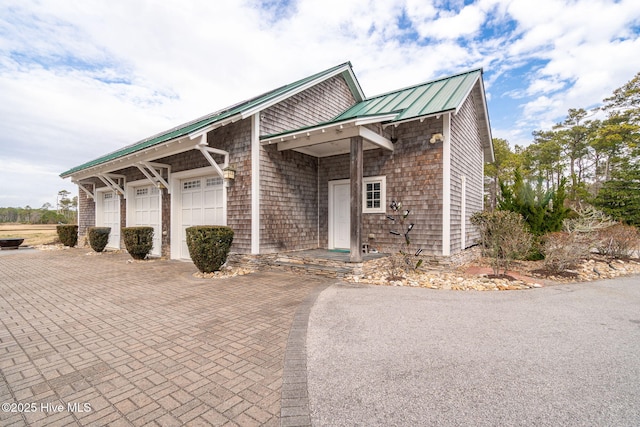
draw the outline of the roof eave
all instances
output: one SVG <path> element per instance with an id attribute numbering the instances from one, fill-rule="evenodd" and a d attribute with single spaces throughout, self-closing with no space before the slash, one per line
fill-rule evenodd
<path id="1" fill-rule="evenodd" d="M 315 132 L 321 132 L 333 128 L 341 126 L 362 126 L 375 123 L 381 123 L 393 119 L 393 117 L 397 116 L 397 113 L 387 114 L 371 116 L 356 117 L 337 121 L 326 122 L 321 124 L 274 134 L 261 136 L 261 141 L 263 144 L 267 144 L 281 140 L 300 136 Z"/>
<path id="2" fill-rule="evenodd" d="M 415 121 L 419 120 L 422 122 L 427 119 L 433 117 L 439 118 L 438 117 L 444 114 L 451 113 L 455 113 L 457 109 L 447 109 L 449 110 L 444 110 L 423 115 L 408 118 L 395 121 L 390 121 L 384 124 L 383 127 L 386 128 L 390 126 L 397 126 L 401 124 Z"/>
<path id="3" fill-rule="evenodd" d="M 100 162 L 100 157 L 59 174 L 63 178 L 67 178 L 92 167 L 106 165 L 128 155 L 151 148 L 161 144 L 183 138 L 187 135 L 191 140 L 203 135 L 218 127 L 249 117 L 315 85 L 331 77 L 342 74 L 357 102 L 361 101 L 364 97 L 362 90 L 353 72 L 350 61 L 323 72 L 318 73 L 317 77 L 291 89 L 270 97 L 246 109 L 241 109 L 236 113 L 228 116 L 224 116 L 235 109 L 231 108 L 218 116 L 214 115 L 208 119 L 203 120 L 202 126 L 169 139 L 162 139 L 163 135 L 189 127 L 185 124 L 159 134 L 129 146 L 132 148 L 139 144 L 141 145 L 155 138 L 160 139 L 147 147 L 141 147 L 130 152 L 125 149 L 118 150 L 112 154 L 123 152 L 122 155 Z M 101 157 L 110 157 L 108 154 Z"/>

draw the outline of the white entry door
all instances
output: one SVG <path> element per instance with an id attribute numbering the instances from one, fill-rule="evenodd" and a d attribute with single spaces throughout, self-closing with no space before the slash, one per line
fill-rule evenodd
<path id="1" fill-rule="evenodd" d="M 338 181 L 330 182 L 329 195 L 330 199 L 329 202 L 329 249 L 350 249 L 350 184 L 347 179 L 346 181 Z"/>
<path id="2" fill-rule="evenodd" d="M 134 205 L 133 226 L 148 226 L 154 228 L 153 246 L 151 254 L 157 256 L 161 256 L 161 243 L 162 239 L 161 228 L 161 202 L 160 191 L 154 185 L 147 185 L 134 188 Z"/>
<path id="3" fill-rule="evenodd" d="M 98 199 L 96 217 L 96 226 L 105 227 L 111 227 L 107 248 L 120 249 L 120 198 L 115 192 L 109 191 L 98 193 Z"/>
<path id="4" fill-rule="evenodd" d="M 181 190 L 181 246 L 180 257 L 184 259 L 190 259 L 189 253 L 186 241 L 186 228 L 197 225 L 225 225 L 223 198 L 223 183 L 222 179 L 216 176 L 206 176 L 202 177 L 183 179 L 180 186 Z"/>

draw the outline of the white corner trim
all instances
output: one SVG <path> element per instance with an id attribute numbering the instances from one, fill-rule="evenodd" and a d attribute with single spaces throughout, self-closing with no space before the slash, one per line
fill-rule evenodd
<path id="1" fill-rule="evenodd" d="M 449 256 L 451 248 L 450 236 L 451 228 L 451 141 L 451 113 L 443 114 L 443 151 L 442 155 L 443 167 L 443 175 L 442 226 L 442 256 Z"/>
<path id="2" fill-rule="evenodd" d="M 251 254 L 260 254 L 260 153 L 261 147 L 259 135 L 260 135 L 260 115 L 259 112 L 252 115 L 251 138 Z"/>
<path id="3" fill-rule="evenodd" d="M 461 178 L 461 238 L 461 246 L 460 250 L 466 249 L 466 216 L 467 218 L 466 211 L 466 189 L 467 183 L 466 176 L 462 175 Z"/>

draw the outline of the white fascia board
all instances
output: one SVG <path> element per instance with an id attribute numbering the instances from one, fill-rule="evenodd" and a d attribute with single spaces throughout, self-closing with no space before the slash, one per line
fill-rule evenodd
<path id="1" fill-rule="evenodd" d="M 151 147 L 98 165 L 87 168 L 70 175 L 72 179 L 79 180 L 97 176 L 102 173 L 108 173 L 112 171 L 123 169 L 129 167 L 135 167 L 135 164 L 141 161 L 152 161 L 156 159 L 188 151 L 193 149 L 192 142 L 184 144 L 187 140 L 181 138 L 165 142 L 156 146 Z"/>
<path id="2" fill-rule="evenodd" d="M 357 118 L 354 123 L 356 126 L 360 126 L 370 124 L 379 123 L 392 120 L 399 114 L 397 113 L 390 113 L 392 114 L 379 115 L 363 117 Z"/>
<path id="3" fill-rule="evenodd" d="M 303 85 L 289 91 L 285 92 L 270 100 L 257 105 L 240 113 L 243 119 L 250 117 L 263 110 L 279 103 L 286 99 L 312 87 L 321 82 L 344 72 L 350 69 L 348 65 L 345 64 L 344 66 L 328 74 L 319 77 L 304 84 Z"/>
<path id="4" fill-rule="evenodd" d="M 310 133 L 299 135 L 293 135 L 281 142 L 278 142 L 277 146 L 279 151 L 283 151 L 296 148 L 312 146 L 336 140 L 359 136 L 358 128 L 350 124 L 348 127 L 343 126 L 342 128 L 336 126 L 327 129 L 323 132 L 315 133 L 308 132 Z"/>
<path id="5" fill-rule="evenodd" d="M 278 150 L 283 151 L 291 149 L 299 149 L 304 147 L 308 147 L 334 141 L 347 139 L 356 136 L 360 136 L 381 148 L 393 151 L 393 145 L 390 140 L 361 125 L 355 125 L 355 121 L 349 121 L 338 126 L 334 125 L 331 127 L 324 127 L 318 131 L 318 129 L 310 130 L 296 134 L 288 135 L 281 141 L 277 142 Z M 270 139 L 267 144 L 272 141 Z"/>
<path id="6" fill-rule="evenodd" d="M 347 83 L 352 91 L 357 93 L 356 102 L 360 102 L 366 99 L 366 97 L 351 67 L 347 67 L 348 75 L 349 73 L 350 78 Z"/>
<path id="7" fill-rule="evenodd" d="M 423 121 L 429 118 L 442 116 L 449 113 L 454 113 L 455 115 L 456 109 L 448 110 L 425 115 L 402 120 L 398 121 L 394 121 L 383 125 L 383 128 L 386 128 L 390 126 L 397 126 L 401 124 L 417 121 Z"/>
<path id="8" fill-rule="evenodd" d="M 489 163 L 495 161 L 495 156 L 492 138 L 492 134 L 489 119 L 487 103 L 486 98 L 483 81 L 482 79 L 479 79 L 477 83 L 479 86 L 480 93 L 481 95 L 482 107 L 484 110 L 484 114 L 485 124 L 488 136 L 489 152 L 487 157 L 485 149 L 485 162 Z"/>
<path id="9" fill-rule="evenodd" d="M 481 74 L 479 74 L 476 78 L 476 80 L 469 87 L 469 88 L 465 94 L 461 99 L 461 102 L 456 107 L 454 113 L 455 116 L 464 103 L 466 99 L 467 99 L 477 83 L 480 78 Z"/>
<path id="10" fill-rule="evenodd" d="M 314 137 L 314 135 L 327 133 L 337 130 L 335 129 L 343 130 L 346 128 L 351 128 L 355 126 L 356 119 L 352 119 L 344 122 L 327 124 L 320 125 L 302 130 L 285 134 L 272 137 L 261 141 L 261 145 L 269 145 L 275 143 L 280 143 L 291 140 Z"/>
<path id="11" fill-rule="evenodd" d="M 293 132 L 265 139 L 261 141 L 261 145 L 269 145 L 275 143 L 280 143 L 301 138 L 310 138 L 318 134 L 329 134 L 330 131 L 338 129 L 339 130 L 343 130 L 346 128 L 350 128 L 362 126 L 369 124 L 380 123 L 384 121 L 390 120 L 398 115 L 394 113 L 392 114 L 378 115 L 374 116 L 357 118 L 335 123 L 324 124 Z"/>

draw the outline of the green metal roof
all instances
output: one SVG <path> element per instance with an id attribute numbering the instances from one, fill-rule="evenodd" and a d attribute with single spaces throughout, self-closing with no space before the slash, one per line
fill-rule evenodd
<path id="1" fill-rule="evenodd" d="M 346 122 L 362 120 L 372 122 L 397 123 L 414 120 L 447 112 L 457 111 L 474 88 L 475 84 L 479 81 L 483 93 L 482 77 L 483 69 L 475 69 L 455 75 L 439 79 L 369 98 L 354 105 L 333 119 L 326 122 L 280 133 L 262 136 L 261 140 L 268 140 L 314 129 L 338 125 Z M 478 118 L 482 134 L 481 138 L 487 162 L 493 161 L 494 155 L 486 102 L 483 95 L 482 100 L 483 105 Z"/>
<path id="2" fill-rule="evenodd" d="M 75 167 L 61 174 L 63 178 L 68 177 L 79 171 L 108 162 L 139 151 L 189 134 L 211 125 L 247 111 L 269 105 L 273 101 L 287 94 L 316 80 L 321 79 L 338 71 L 342 68 L 346 71 L 351 71 L 351 62 L 347 62 L 273 90 L 253 98 L 234 105 L 153 136 Z M 354 81 L 349 83 L 355 98 L 362 97 L 362 92 L 352 72 Z"/>
<path id="3" fill-rule="evenodd" d="M 353 106 L 335 118 L 330 122 L 338 122 L 359 117 L 392 114 L 397 114 L 391 122 L 404 121 L 448 111 L 457 110 L 482 74 L 481 68 L 471 71 L 406 88 L 369 98 Z"/>

